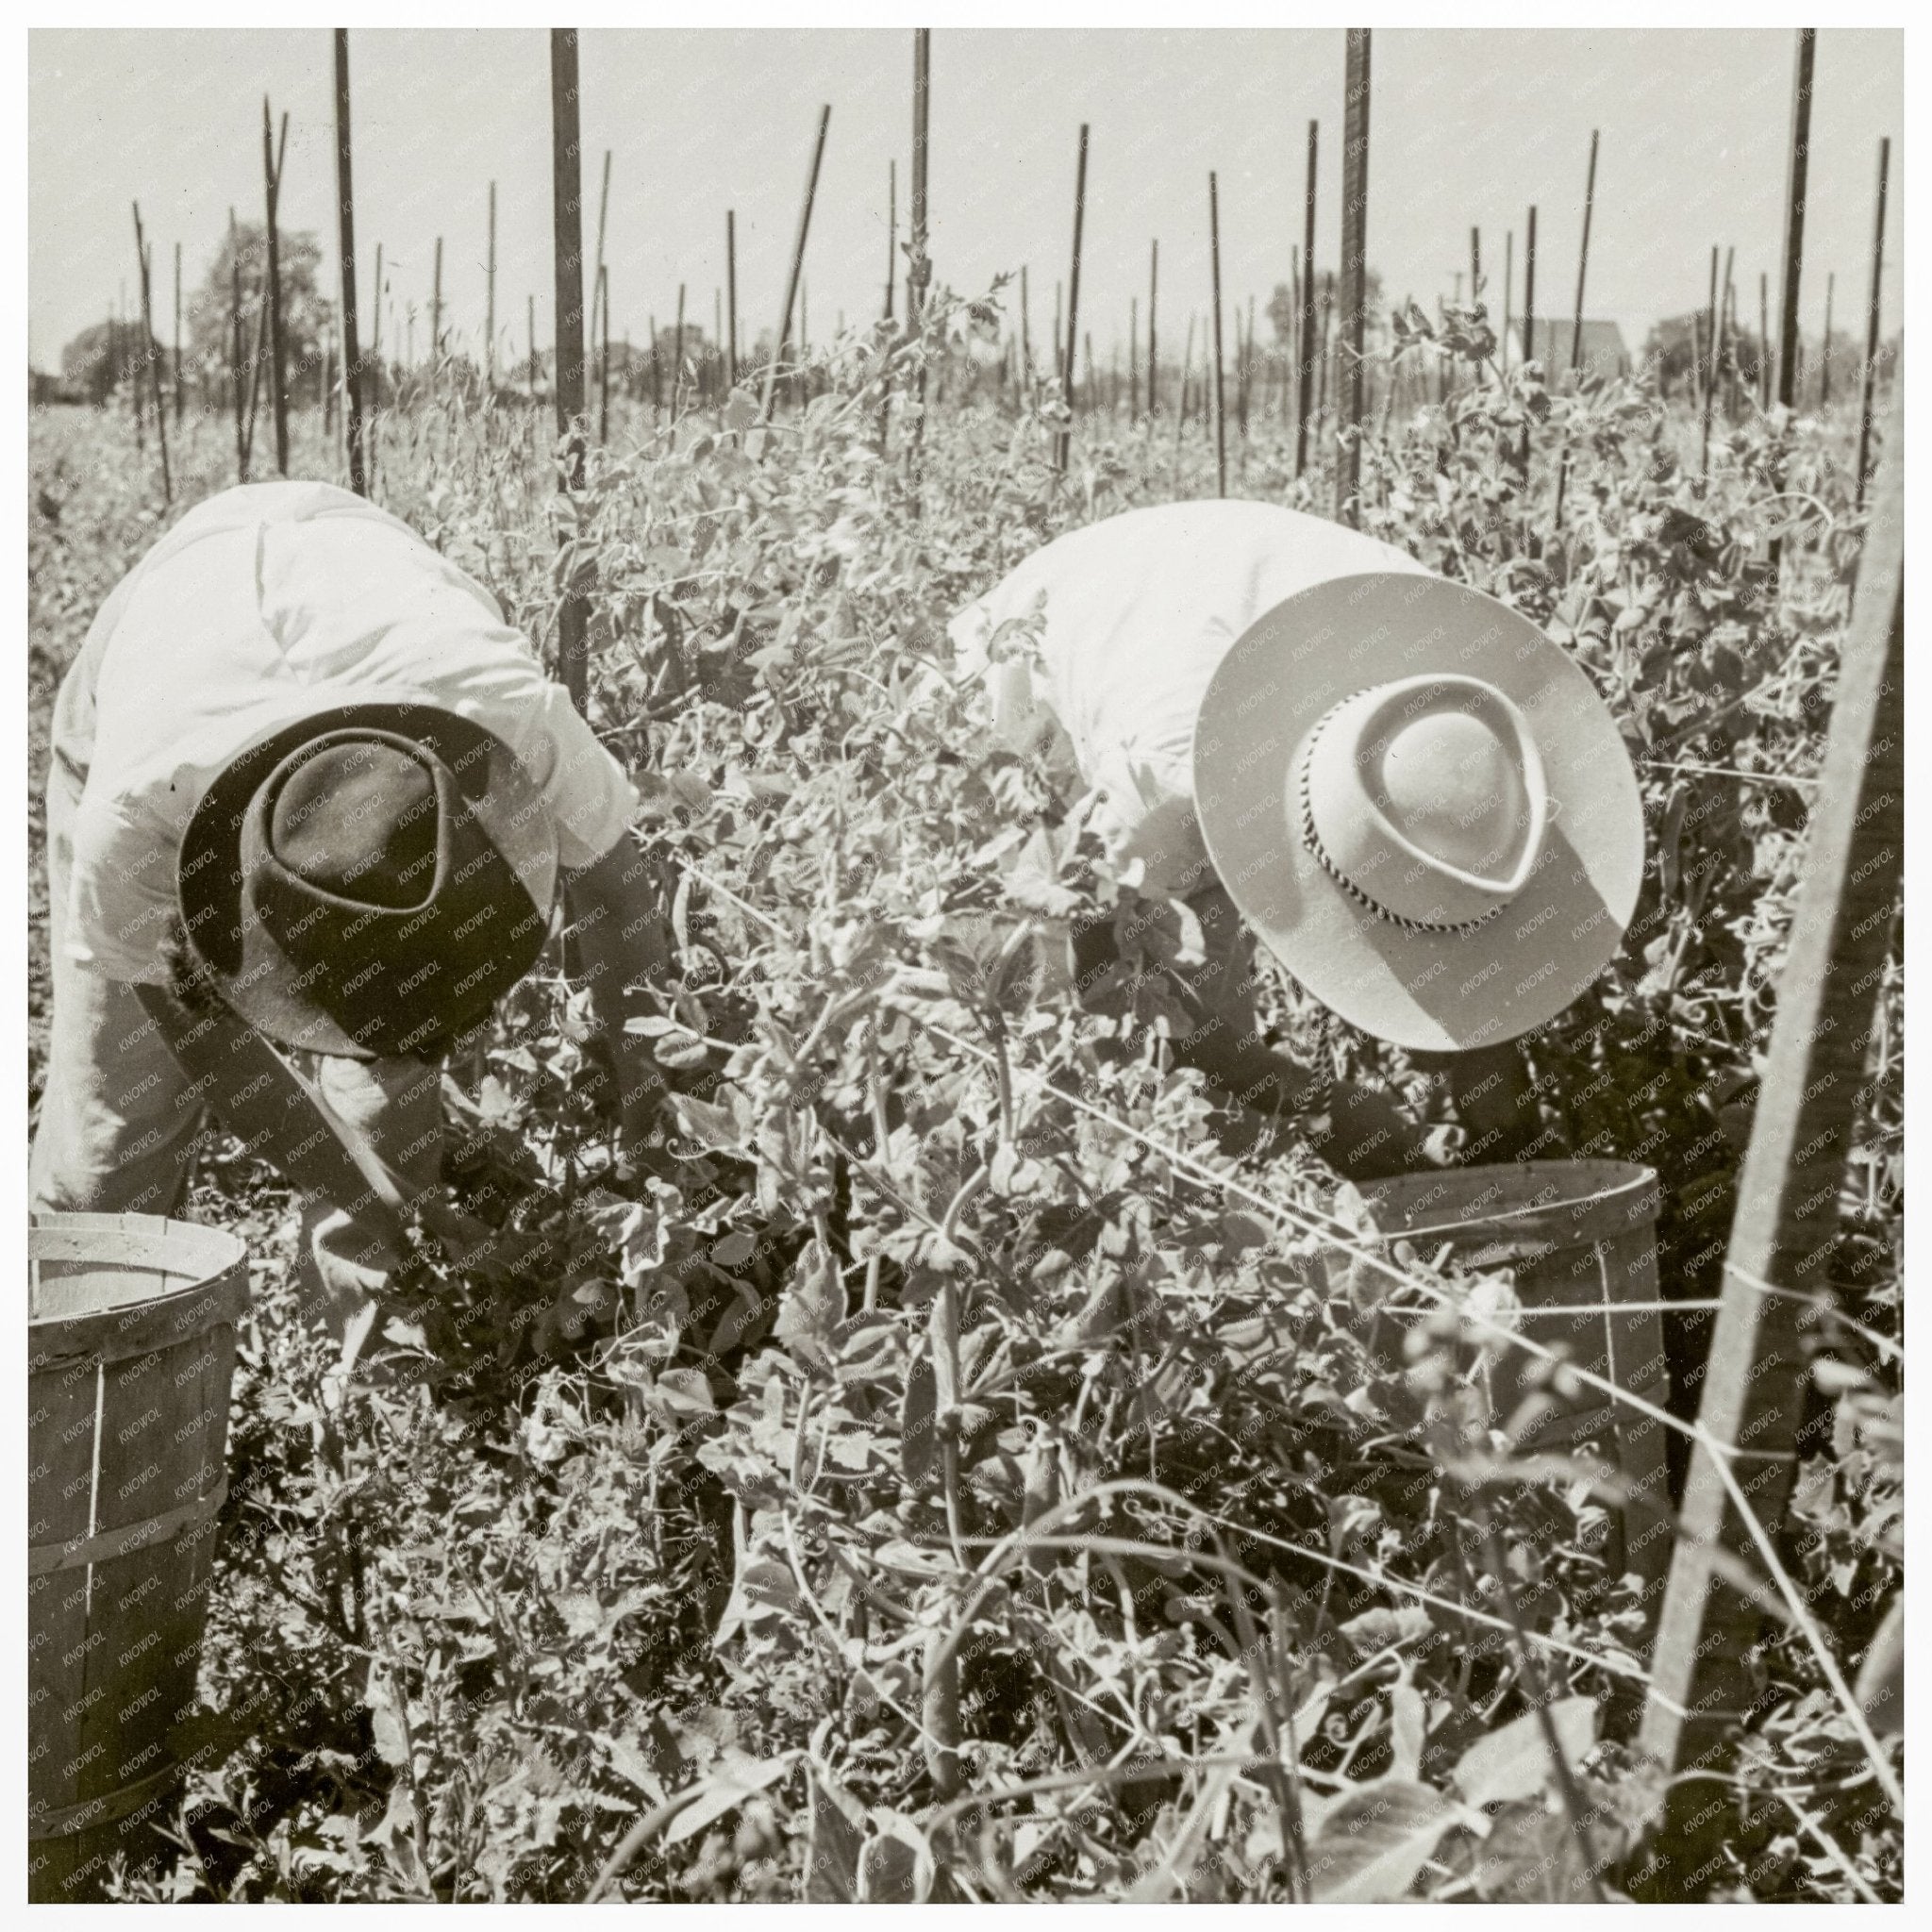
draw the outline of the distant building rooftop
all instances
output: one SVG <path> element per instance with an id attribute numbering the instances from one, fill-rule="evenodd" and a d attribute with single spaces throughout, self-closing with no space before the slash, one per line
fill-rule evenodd
<path id="1" fill-rule="evenodd" d="M 1630 359 L 1619 325 L 1615 321 L 1587 319 L 1583 322 L 1579 360 L 1582 374 L 1603 377 L 1625 375 L 1630 372 Z M 1524 357 L 1541 363 L 1545 376 L 1552 379 L 1571 370 L 1575 329 L 1574 319 L 1537 319 L 1532 339 L 1524 342 Z"/>

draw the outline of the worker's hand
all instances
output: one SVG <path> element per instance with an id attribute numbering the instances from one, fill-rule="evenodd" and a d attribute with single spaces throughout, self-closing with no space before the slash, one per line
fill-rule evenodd
<path id="1" fill-rule="evenodd" d="M 1379 1088 L 1337 1085 L 1330 1097 L 1327 1130 L 1311 1138 L 1315 1150 L 1344 1176 L 1356 1180 L 1375 1180 L 1419 1171 L 1432 1165 L 1429 1132 L 1400 1108 L 1392 1093 Z"/>

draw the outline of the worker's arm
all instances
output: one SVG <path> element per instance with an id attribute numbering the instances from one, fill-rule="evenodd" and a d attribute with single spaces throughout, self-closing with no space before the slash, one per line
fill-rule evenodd
<path id="1" fill-rule="evenodd" d="M 587 868 L 564 874 L 564 893 L 578 979 L 587 987 L 617 1080 L 616 1109 L 625 1148 L 641 1154 L 663 1129 L 659 1113 L 668 1092 L 648 1036 L 626 1031 L 626 1022 L 658 1010 L 641 987 L 671 963 L 672 948 L 668 924 L 654 890 L 648 866 L 627 836 L 604 857 Z"/>
<path id="2" fill-rule="evenodd" d="M 145 984 L 135 987 L 138 1000 L 190 1078 L 192 1094 L 220 1118 L 252 1154 L 272 1165 L 299 1194 L 321 1197 L 392 1241 L 401 1238 L 400 1197 L 386 1183 L 381 1188 L 360 1168 L 295 1073 L 254 1028 L 217 1000 L 192 1008 L 174 989 Z"/>

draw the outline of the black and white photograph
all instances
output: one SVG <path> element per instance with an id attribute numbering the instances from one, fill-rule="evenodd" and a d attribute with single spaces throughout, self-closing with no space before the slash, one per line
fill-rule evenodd
<path id="1" fill-rule="evenodd" d="M 30 1905 L 1905 1905 L 1905 25 L 1767 14 L 1290 19 L 984 8 L 487 22 L 416 9 L 333 28 L 228 14 L 25 28 L 25 1894 Z"/>

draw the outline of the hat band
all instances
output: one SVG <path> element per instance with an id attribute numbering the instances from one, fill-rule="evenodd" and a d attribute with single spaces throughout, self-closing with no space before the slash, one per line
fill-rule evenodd
<path id="1" fill-rule="evenodd" d="M 1372 687 L 1364 687 L 1344 696 L 1319 719 L 1305 741 L 1298 764 L 1296 781 L 1303 844 L 1326 874 L 1343 891 L 1374 916 L 1407 932 L 1435 936 L 1454 936 L 1474 932 L 1493 921 L 1505 908 L 1507 901 L 1500 901 L 1480 914 L 1461 922 L 1435 923 L 1414 919 L 1390 909 L 1356 882 L 1334 858 L 1322 841 L 1314 810 L 1310 780 L 1314 749 L 1323 733 L 1336 716 Z"/>

